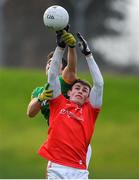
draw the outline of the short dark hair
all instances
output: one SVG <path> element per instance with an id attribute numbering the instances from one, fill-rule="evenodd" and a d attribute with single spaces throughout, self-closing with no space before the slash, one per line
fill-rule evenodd
<path id="1" fill-rule="evenodd" d="M 67 60 L 63 58 L 62 59 L 62 70 L 64 70 L 64 69 L 67 65 Z M 51 51 L 47 56 L 47 63 L 49 59 L 53 57 L 54 51 Z"/>
<path id="2" fill-rule="evenodd" d="M 71 87 L 72 90 L 73 85 L 77 83 L 79 83 L 88 87 L 89 87 L 90 92 L 91 90 L 91 85 L 88 81 L 79 79 L 76 79 L 73 83 Z"/>

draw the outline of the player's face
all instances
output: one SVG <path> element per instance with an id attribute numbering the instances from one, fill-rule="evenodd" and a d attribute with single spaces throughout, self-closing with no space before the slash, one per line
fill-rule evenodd
<path id="1" fill-rule="evenodd" d="M 90 91 L 89 87 L 85 85 L 83 85 L 80 83 L 75 83 L 72 88 L 73 89 L 69 91 L 68 94 L 70 98 L 70 100 L 79 105 L 83 105 L 88 99 L 88 98 Z"/>
<path id="2" fill-rule="evenodd" d="M 46 76 L 48 73 L 48 71 L 50 67 L 51 61 L 52 63 L 52 58 L 51 58 L 47 61 L 46 68 Z M 62 72 L 62 64 L 60 67 L 59 74 L 63 73 Z"/>

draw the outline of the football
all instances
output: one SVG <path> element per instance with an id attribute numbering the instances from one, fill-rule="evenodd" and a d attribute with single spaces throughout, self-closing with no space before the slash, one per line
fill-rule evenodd
<path id="1" fill-rule="evenodd" d="M 67 11 L 67 10 L 60 6 L 56 5 L 55 5 L 53 6 L 52 6 L 46 9 L 43 16 L 43 21 L 46 27 L 47 27 L 55 31 L 61 30 L 65 28 L 68 25 L 69 21 L 69 15 Z"/>

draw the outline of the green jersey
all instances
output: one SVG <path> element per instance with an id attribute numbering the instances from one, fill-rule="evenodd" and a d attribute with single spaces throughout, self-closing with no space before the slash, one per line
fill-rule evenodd
<path id="1" fill-rule="evenodd" d="M 48 119 L 48 125 L 49 123 L 49 115 L 50 113 L 49 104 L 47 100 L 45 101 L 43 101 L 41 105 L 41 112 L 45 118 L 47 121 Z M 61 75 L 59 75 L 59 79 L 60 81 L 62 94 L 67 98 L 67 91 L 71 88 L 71 84 L 66 83 L 63 79 Z M 43 92 L 44 88 L 45 87 L 38 87 L 34 89 L 31 95 L 32 98 L 38 97 L 38 95 L 39 95 Z"/>

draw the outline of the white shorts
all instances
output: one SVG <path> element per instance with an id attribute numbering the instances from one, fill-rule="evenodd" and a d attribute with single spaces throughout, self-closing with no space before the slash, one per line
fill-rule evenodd
<path id="1" fill-rule="evenodd" d="M 69 167 L 62 165 L 56 164 L 58 163 L 54 163 L 50 161 L 49 160 L 47 167 L 47 173 L 48 179 L 88 179 L 88 170 L 84 170 L 76 168 Z"/>

